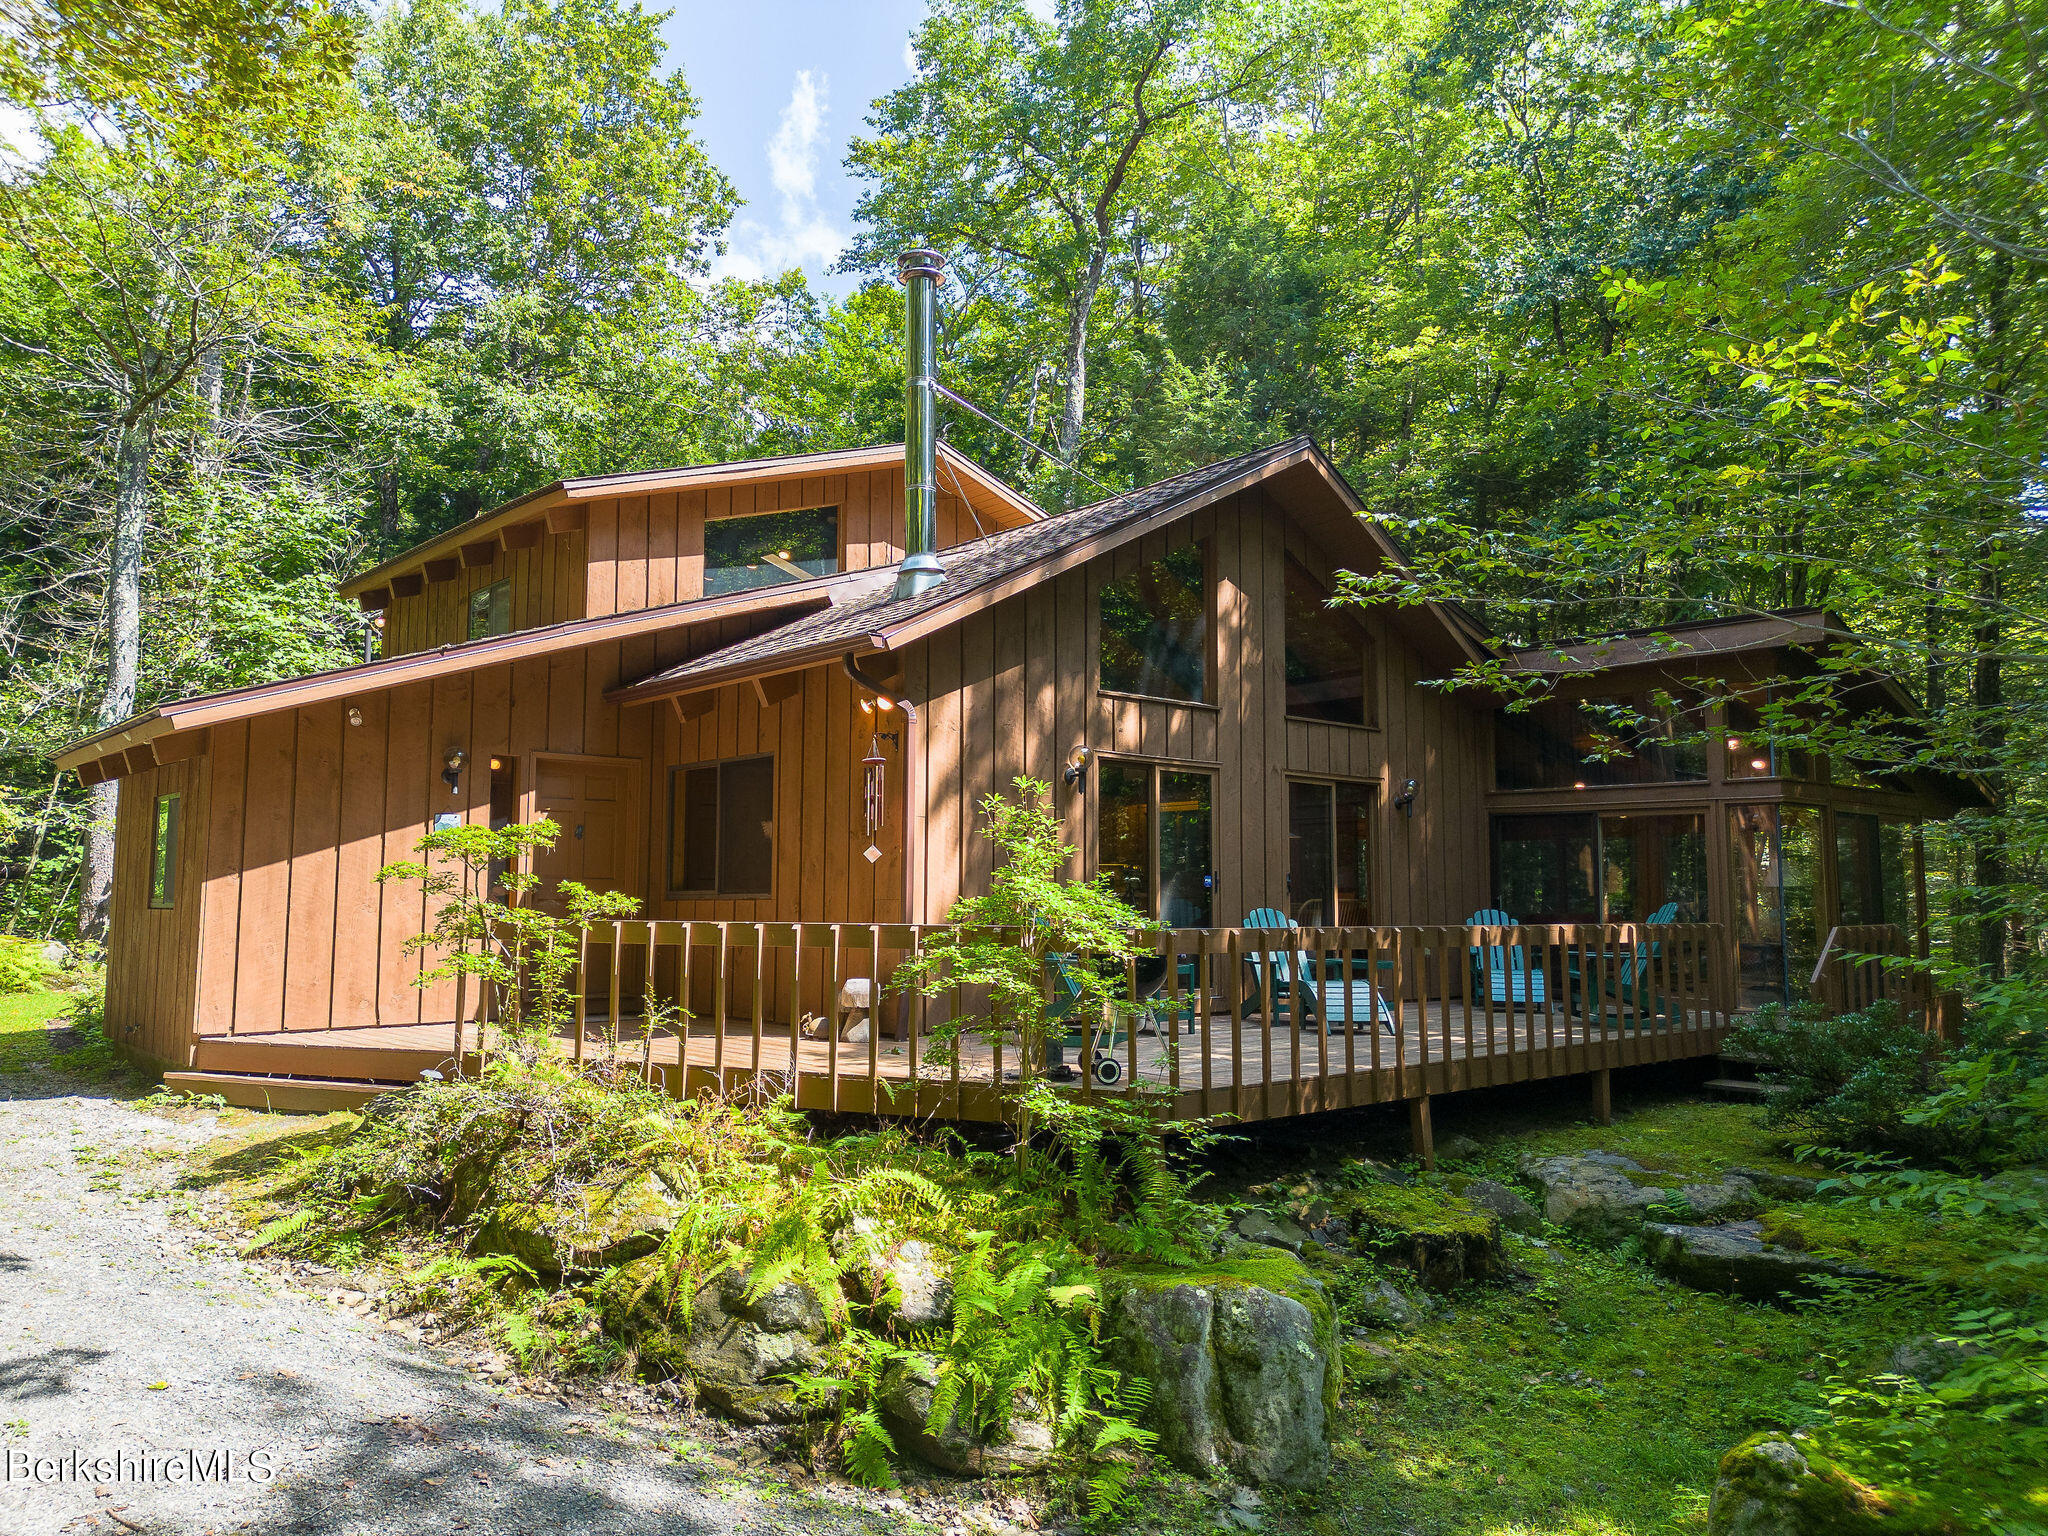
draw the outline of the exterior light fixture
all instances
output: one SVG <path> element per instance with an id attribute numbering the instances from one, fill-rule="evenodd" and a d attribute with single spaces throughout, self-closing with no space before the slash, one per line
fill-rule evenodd
<path id="1" fill-rule="evenodd" d="M 461 748 L 450 749 L 444 758 L 444 769 L 440 776 L 448 785 L 452 796 L 460 793 L 462 770 L 467 760 L 465 752 Z"/>
<path id="2" fill-rule="evenodd" d="M 490 760 L 489 766 L 492 772 L 496 773 L 503 770 L 504 766 L 503 760 L 497 756 L 493 756 Z"/>
<path id="3" fill-rule="evenodd" d="M 1413 806 L 1419 788 L 1416 779 L 1411 778 L 1404 781 L 1401 791 L 1393 799 L 1393 804 L 1404 816 L 1412 819 Z"/>
<path id="4" fill-rule="evenodd" d="M 1088 765 L 1094 755 L 1093 750 L 1085 744 L 1077 744 L 1067 756 L 1062 772 L 1063 782 L 1070 788 L 1079 787 L 1085 778 Z"/>
<path id="5" fill-rule="evenodd" d="M 1760 756 L 1751 758 L 1749 766 L 1753 772 L 1761 774 L 1767 772 L 1769 767 L 1768 759 Z"/>
<path id="6" fill-rule="evenodd" d="M 349 725 L 353 727 L 360 727 L 364 721 L 363 713 L 359 707 L 350 706 L 347 711 L 347 720 Z"/>

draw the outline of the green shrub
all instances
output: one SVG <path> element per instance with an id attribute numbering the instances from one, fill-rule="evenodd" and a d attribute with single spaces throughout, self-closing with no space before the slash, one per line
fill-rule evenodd
<path id="1" fill-rule="evenodd" d="M 1921 1155 L 1946 1155 L 1953 1139 L 1942 1128 L 1914 1125 L 1908 1116 L 1923 1105 L 1938 1081 L 1944 1050 L 1941 1040 L 1914 1025 L 1890 1002 L 1834 1017 L 1804 1004 L 1788 1011 L 1769 1005 L 1729 1034 L 1725 1049 L 1755 1056 L 1765 1080 L 1781 1090 L 1768 1101 L 1764 1117 L 1771 1127 L 1800 1130 L 1831 1146 L 1860 1150 L 1899 1150 Z"/>
<path id="2" fill-rule="evenodd" d="M 44 941 L 0 933 L 0 995 L 17 995 L 36 991 L 44 985 L 56 968 L 46 957 Z"/>

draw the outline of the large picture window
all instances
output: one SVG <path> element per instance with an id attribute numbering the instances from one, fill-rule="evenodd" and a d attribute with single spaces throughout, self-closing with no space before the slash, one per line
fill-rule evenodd
<path id="1" fill-rule="evenodd" d="M 1743 1005 L 1750 1008 L 1766 1002 L 1791 1002 L 1805 997 L 1821 939 L 1818 930 L 1819 809 L 1790 805 L 1751 805 L 1730 807 L 1730 878 Z"/>
<path id="2" fill-rule="evenodd" d="M 1205 557 L 1199 545 L 1175 550 L 1127 576 L 1103 583 L 1100 594 L 1099 682 L 1103 690 L 1188 702 L 1205 702 L 1207 674 L 1207 604 Z"/>
<path id="3" fill-rule="evenodd" d="M 774 758 L 763 756 L 715 764 L 677 766 L 670 770 L 669 890 L 678 896 L 763 897 L 772 894 L 774 842 Z"/>
<path id="4" fill-rule="evenodd" d="M 181 799 L 177 793 L 157 796 L 154 805 L 153 837 L 149 891 L 149 907 L 159 909 L 169 909 L 176 903 Z"/>
<path id="5" fill-rule="evenodd" d="M 839 568 L 838 511 L 837 506 L 717 518 L 706 522 L 704 594 L 714 595 L 803 580 L 835 573 Z"/>
<path id="6" fill-rule="evenodd" d="M 1139 913 L 1178 928 L 1211 926 L 1213 911 L 1213 777 L 1210 773 L 1108 759 L 1098 769 L 1098 873 L 1107 878 L 1110 891 Z"/>
<path id="7" fill-rule="evenodd" d="M 1287 696 L 1286 713 L 1293 717 L 1360 726 L 1376 723 L 1371 642 L 1363 626 L 1351 614 L 1328 606 L 1329 594 L 1306 568 L 1290 558 L 1285 563 L 1285 661 Z"/>
<path id="8" fill-rule="evenodd" d="M 1909 824 L 1869 815 L 1837 812 L 1834 819 L 1840 923 L 1851 925 L 1891 923 L 1911 934 L 1915 925 Z"/>

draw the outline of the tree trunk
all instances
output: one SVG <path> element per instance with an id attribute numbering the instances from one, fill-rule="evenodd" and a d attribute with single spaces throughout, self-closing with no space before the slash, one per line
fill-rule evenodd
<path id="1" fill-rule="evenodd" d="M 2003 754 L 2006 748 L 2002 661 L 2002 626 L 1997 610 L 2002 597 L 2002 581 L 1987 557 L 1978 581 L 1983 616 L 1976 631 L 1972 703 L 1978 721 L 1986 780 L 1991 790 L 1993 816 L 2004 809 L 2005 793 Z M 1995 826 L 1980 834 L 1975 850 L 1973 883 L 1982 914 L 1979 930 L 1979 962 L 1990 980 L 2001 979 L 2005 972 L 2007 926 L 2002 888 L 2007 880 L 2003 829 Z"/>
<path id="2" fill-rule="evenodd" d="M 96 717 L 96 729 L 107 729 L 134 713 L 139 679 L 141 640 L 141 590 L 149 515 L 149 481 L 153 448 L 154 407 L 138 418 L 124 423 L 117 447 L 116 486 L 107 588 L 108 669 Z M 113 876 L 115 815 L 118 804 L 118 781 L 110 780 L 92 786 L 87 794 L 92 813 L 85 846 L 85 878 L 79 905 L 79 936 L 90 943 L 103 941 L 107 930 Z"/>
<path id="3" fill-rule="evenodd" d="M 1107 253 L 1107 244 L 1097 244 L 1072 303 L 1066 349 L 1067 390 L 1058 438 L 1060 458 L 1072 462 L 1085 417 L 1087 339 L 1092 305 L 1102 282 Z"/>

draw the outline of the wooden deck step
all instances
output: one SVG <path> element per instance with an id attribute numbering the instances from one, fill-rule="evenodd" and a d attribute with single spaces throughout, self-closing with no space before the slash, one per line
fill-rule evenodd
<path id="1" fill-rule="evenodd" d="M 1701 1085 L 1704 1091 L 1717 1097 L 1740 1100 L 1761 1101 L 1788 1091 L 1784 1085 L 1765 1084 L 1752 1079 L 1722 1077 L 1709 1080 Z"/>
<path id="2" fill-rule="evenodd" d="M 275 1077 L 247 1074 L 199 1071 L 177 1071 L 164 1074 L 166 1089 L 194 1095 L 218 1095 L 232 1105 L 267 1110 L 322 1113 L 343 1109 L 356 1109 L 383 1093 L 394 1091 L 395 1085 L 366 1081 Z"/>

